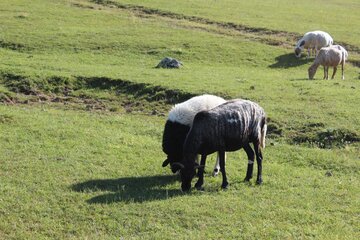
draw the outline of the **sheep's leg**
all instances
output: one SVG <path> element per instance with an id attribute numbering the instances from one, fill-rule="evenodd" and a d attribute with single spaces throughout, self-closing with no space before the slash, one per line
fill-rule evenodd
<path id="1" fill-rule="evenodd" d="M 248 157 L 248 164 L 246 176 L 244 180 L 244 181 L 248 181 L 252 178 L 253 174 L 254 157 L 254 152 L 249 144 L 248 144 L 244 146 L 244 149 Z"/>
<path id="2" fill-rule="evenodd" d="M 201 154 L 201 158 L 200 167 L 198 169 L 198 178 L 199 176 L 197 183 L 195 184 L 195 188 L 199 190 L 203 189 L 202 188 L 202 187 L 204 180 L 204 172 L 206 161 L 206 159 L 207 155 L 203 154 L 202 156 Z"/>
<path id="3" fill-rule="evenodd" d="M 333 72 L 331 79 L 334 79 L 334 77 L 337 71 L 337 67 L 334 67 Z"/>
<path id="4" fill-rule="evenodd" d="M 219 159 L 219 153 L 217 153 L 217 157 L 213 172 L 212 176 L 215 177 L 217 176 L 220 170 Z M 225 154 L 225 163 L 226 161 L 226 152 Z"/>
<path id="5" fill-rule="evenodd" d="M 341 65 L 342 69 L 342 80 L 346 79 L 344 77 L 344 60 Z"/>
<path id="6" fill-rule="evenodd" d="M 219 151 L 220 165 L 220 170 L 222 174 L 222 183 L 221 187 L 224 189 L 226 189 L 228 187 L 228 183 L 226 175 L 225 166 L 225 151 Z"/>
<path id="7" fill-rule="evenodd" d="M 323 80 L 326 79 L 326 67 L 324 65 L 323 69 L 324 67 L 324 75 Z"/>
<path id="8" fill-rule="evenodd" d="M 328 66 L 324 67 L 326 68 L 326 78 L 324 79 L 328 80 L 328 73 L 329 67 Z"/>
<path id="9" fill-rule="evenodd" d="M 261 151 L 259 148 L 259 144 L 258 143 L 254 143 L 254 148 L 256 156 L 258 170 L 257 174 L 257 178 L 256 182 L 257 184 L 261 184 L 262 182 L 262 159 L 263 159 Z"/>
<path id="10" fill-rule="evenodd" d="M 219 160 L 219 153 L 218 151 L 216 161 L 212 175 L 213 177 L 214 175 L 214 177 L 218 175 L 220 169 Z"/>

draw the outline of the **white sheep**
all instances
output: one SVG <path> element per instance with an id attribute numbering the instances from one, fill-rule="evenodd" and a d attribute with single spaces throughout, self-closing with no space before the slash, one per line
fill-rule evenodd
<path id="1" fill-rule="evenodd" d="M 342 78 L 344 81 L 344 68 L 346 57 L 346 50 L 344 51 L 337 47 L 324 47 L 320 49 L 320 50 L 312 65 L 309 67 L 308 72 L 309 79 L 313 79 L 318 67 L 321 65 L 324 66 L 324 79 L 328 79 L 328 71 L 329 67 L 333 67 L 333 72 L 331 80 L 332 79 L 333 79 L 335 75 L 337 70 L 337 66 L 341 64 L 342 68 Z"/>
<path id="2" fill-rule="evenodd" d="M 182 160 L 182 155 L 183 151 L 182 147 L 188 133 L 193 123 L 193 119 L 198 112 L 205 110 L 209 110 L 217 106 L 226 102 L 223 98 L 217 96 L 204 94 L 206 95 L 197 96 L 190 99 L 184 102 L 177 104 L 173 107 L 169 113 L 168 118 L 165 125 L 163 135 L 163 140 L 162 144 L 163 152 L 167 154 L 167 159 L 162 163 L 163 168 L 169 164 L 172 166 L 173 163 L 178 162 Z M 220 167 L 219 164 L 219 157 L 218 155 L 216 163 L 214 167 L 213 176 L 216 176 L 219 172 Z M 207 156 L 202 156 L 201 161 L 204 162 Z M 177 171 L 172 168 L 173 173 Z"/>
<path id="3" fill-rule="evenodd" d="M 296 57 L 300 57 L 301 55 L 301 51 L 305 49 L 307 49 L 308 55 L 307 53 L 307 58 L 309 58 L 311 54 L 311 52 L 315 51 L 315 56 L 317 56 L 319 50 L 323 47 L 331 46 L 333 43 L 333 39 L 328 33 L 321 31 L 311 31 L 313 32 L 308 32 L 304 34 L 304 35 L 297 43 L 295 47 L 295 53 Z"/>

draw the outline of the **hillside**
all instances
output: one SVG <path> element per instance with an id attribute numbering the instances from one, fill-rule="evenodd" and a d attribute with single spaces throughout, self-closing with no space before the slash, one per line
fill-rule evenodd
<path id="1" fill-rule="evenodd" d="M 299 3 L 277 0 L 271 4 L 260 1 L 197 1 L 58 0 L 5 0 L 0 2 L 0 198 L 0 239 L 172 239 L 176 238 L 195 239 L 273 239 L 315 238 L 320 239 L 358 239 L 360 206 L 359 164 L 360 148 L 360 81 L 359 2 L 350 0 L 340 1 L 305 1 Z M 181 193 L 179 178 L 160 166 L 165 157 L 161 149 L 162 133 L 167 114 L 172 105 L 204 93 L 216 94 L 228 99 L 243 98 L 258 102 L 267 112 L 269 127 L 263 165 L 264 185 L 242 183 L 246 170 L 246 155 L 243 150 L 228 154 L 227 167 L 230 188 L 226 191 L 220 190 L 221 178 L 210 177 L 215 156 L 209 156 L 204 192 Z M 319 68 L 314 81 L 307 80 L 307 70 L 314 60 L 294 57 L 293 47 L 303 33 L 319 28 L 331 33 L 335 41 L 345 46 L 350 54 L 345 70 L 345 80 L 341 80 L 341 69 L 333 80 L 322 80 L 323 69 Z M 166 56 L 177 58 L 185 64 L 181 69 L 156 69 L 157 63 Z"/>

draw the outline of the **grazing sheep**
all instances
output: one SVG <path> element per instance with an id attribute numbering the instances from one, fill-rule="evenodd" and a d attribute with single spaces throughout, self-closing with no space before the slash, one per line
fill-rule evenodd
<path id="1" fill-rule="evenodd" d="M 257 183 L 262 184 L 262 157 L 261 148 L 265 148 L 265 137 L 267 129 L 265 114 L 264 110 L 257 104 L 247 100 L 236 99 L 229 101 L 210 110 L 200 112 L 196 115 L 191 129 L 186 138 L 184 145 L 183 154 L 184 158 L 182 162 L 175 164 L 181 169 L 182 191 L 188 191 L 191 187 L 191 181 L 195 174 L 195 168 L 199 168 L 199 178 L 195 186 L 197 189 L 201 189 L 203 182 L 203 166 L 199 167 L 195 165 L 195 161 L 197 154 L 207 155 L 217 151 L 219 152 L 220 160 L 220 170 L 222 174 L 222 188 L 227 188 L 228 184 L 225 169 L 225 165 L 224 156 L 226 151 L 235 151 L 243 148 L 247 154 L 248 158 L 248 166 L 245 181 L 249 181 L 252 177 L 254 160 L 254 152 L 249 144 L 253 142 L 258 168 Z"/>
<path id="2" fill-rule="evenodd" d="M 170 163 L 171 167 L 174 162 L 180 162 L 182 159 L 183 148 L 183 144 L 190 129 L 192 125 L 194 117 L 198 112 L 211 109 L 217 106 L 226 102 L 223 98 L 212 95 L 200 95 L 192 98 L 182 103 L 175 105 L 169 113 L 167 121 L 165 125 L 162 144 L 163 152 L 167 154 L 167 159 L 163 162 L 162 166 L 165 167 Z M 219 158 L 217 158 L 213 173 L 214 177 L 218 174 L 219 170 Z M 174 168 L 171 168 L 174 173 L 178 170 Z"/>
<path id="3" fill-rule="evenodd" d="M 295 53 L 296 57 L 300 57 L 301 56 L 301 52 L 304 48 L 308 50 L 307 58 L 309 58 L 312 52 L 315 50 L 315 56 L 317 56 L 318 51 L 323 47 L 331 46 L 333 44 L 333 40 L 331 36 L 327 33 L 322 31 L 311 31 L 313 32 L 308 32 L 304 34 L 304 35 L 297 43 L 295 47 Z"/>
<path id="4" fill-rule="evenodd" d="M 321 65 L 324 66 L 324 79 L 328 79 L 328 71 L 329 67 L 333 67 L 333 74 L 331 78 L 332 79 L 333 79 L 336 73 L 338 64 L 341 64 L 342 70 L 342 78 L 344 81 L 344 68 L 346 56 L 346 50 L 344 51 L 337 47 L 323 47 L 325 48 L 321 48 L 316 58 L 315 59 L 313 64 L 309 67 L 308 71 L 308 75 L 310 80 L 313 79 L 318 67 Z"/>

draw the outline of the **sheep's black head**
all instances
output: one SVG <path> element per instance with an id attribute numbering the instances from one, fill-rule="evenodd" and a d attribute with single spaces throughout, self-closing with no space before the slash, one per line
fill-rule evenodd
<path id="1" fill-rule="evenodd" d="M 295 54 L 297 58 L 298 56 L 298 59 L 301 55 L 301 51 L 302 51 L 305 44 L 305 41 L 304 40 L 302 41 L 301 42 L 295 49 Z"/>
<path id="2" fill-rule="evenodd" d="M 167 121 L 164 129 L 162 146 L 163 152 L 167 154 L 167 159 L 163 162 L 162 166 L 164 167 L 168 165 L 169 164 L 172 166 L 173 163 L 180 162 L 182 159 L 182 147 L 190 127 L 176 122 L 168 121 Z M 173 172 L 177 172 L 172 168 L 171 168 Z"/>
<path id="3" fill-rule="evenodd" d="M 188 163 L 179 162 L 172 164 L 172 169 L 175 169 L 176 171 L 180 170 L 181 182 L 182 182 L 181 187 L 182 191 L 186 192 L 190 190 L 191 188 L 191 184 L 192 180 L 196 174 L 196 169 L 200 167 L 199 165 L 194 162 L 196 161 L 189 163 Z"/>
<path id="4" fill-rule="evenodd" d="M 296 47 L 295 50 L 295 56 L 299 58 L 301 56 L 301 52 L 303 50 L 299 47 Z"/>
<path id="5" fill-rule="evenodd" d="M 185 167 L 180 170 L 182 185 L 181 183 L 181 188 L 183 192 L 186 192 L 190 190 L 191 188 L 191 184 L 192 180 L 194 177 L 196 173 L 195 166 L 187 166 L 189 167 Z"/>

